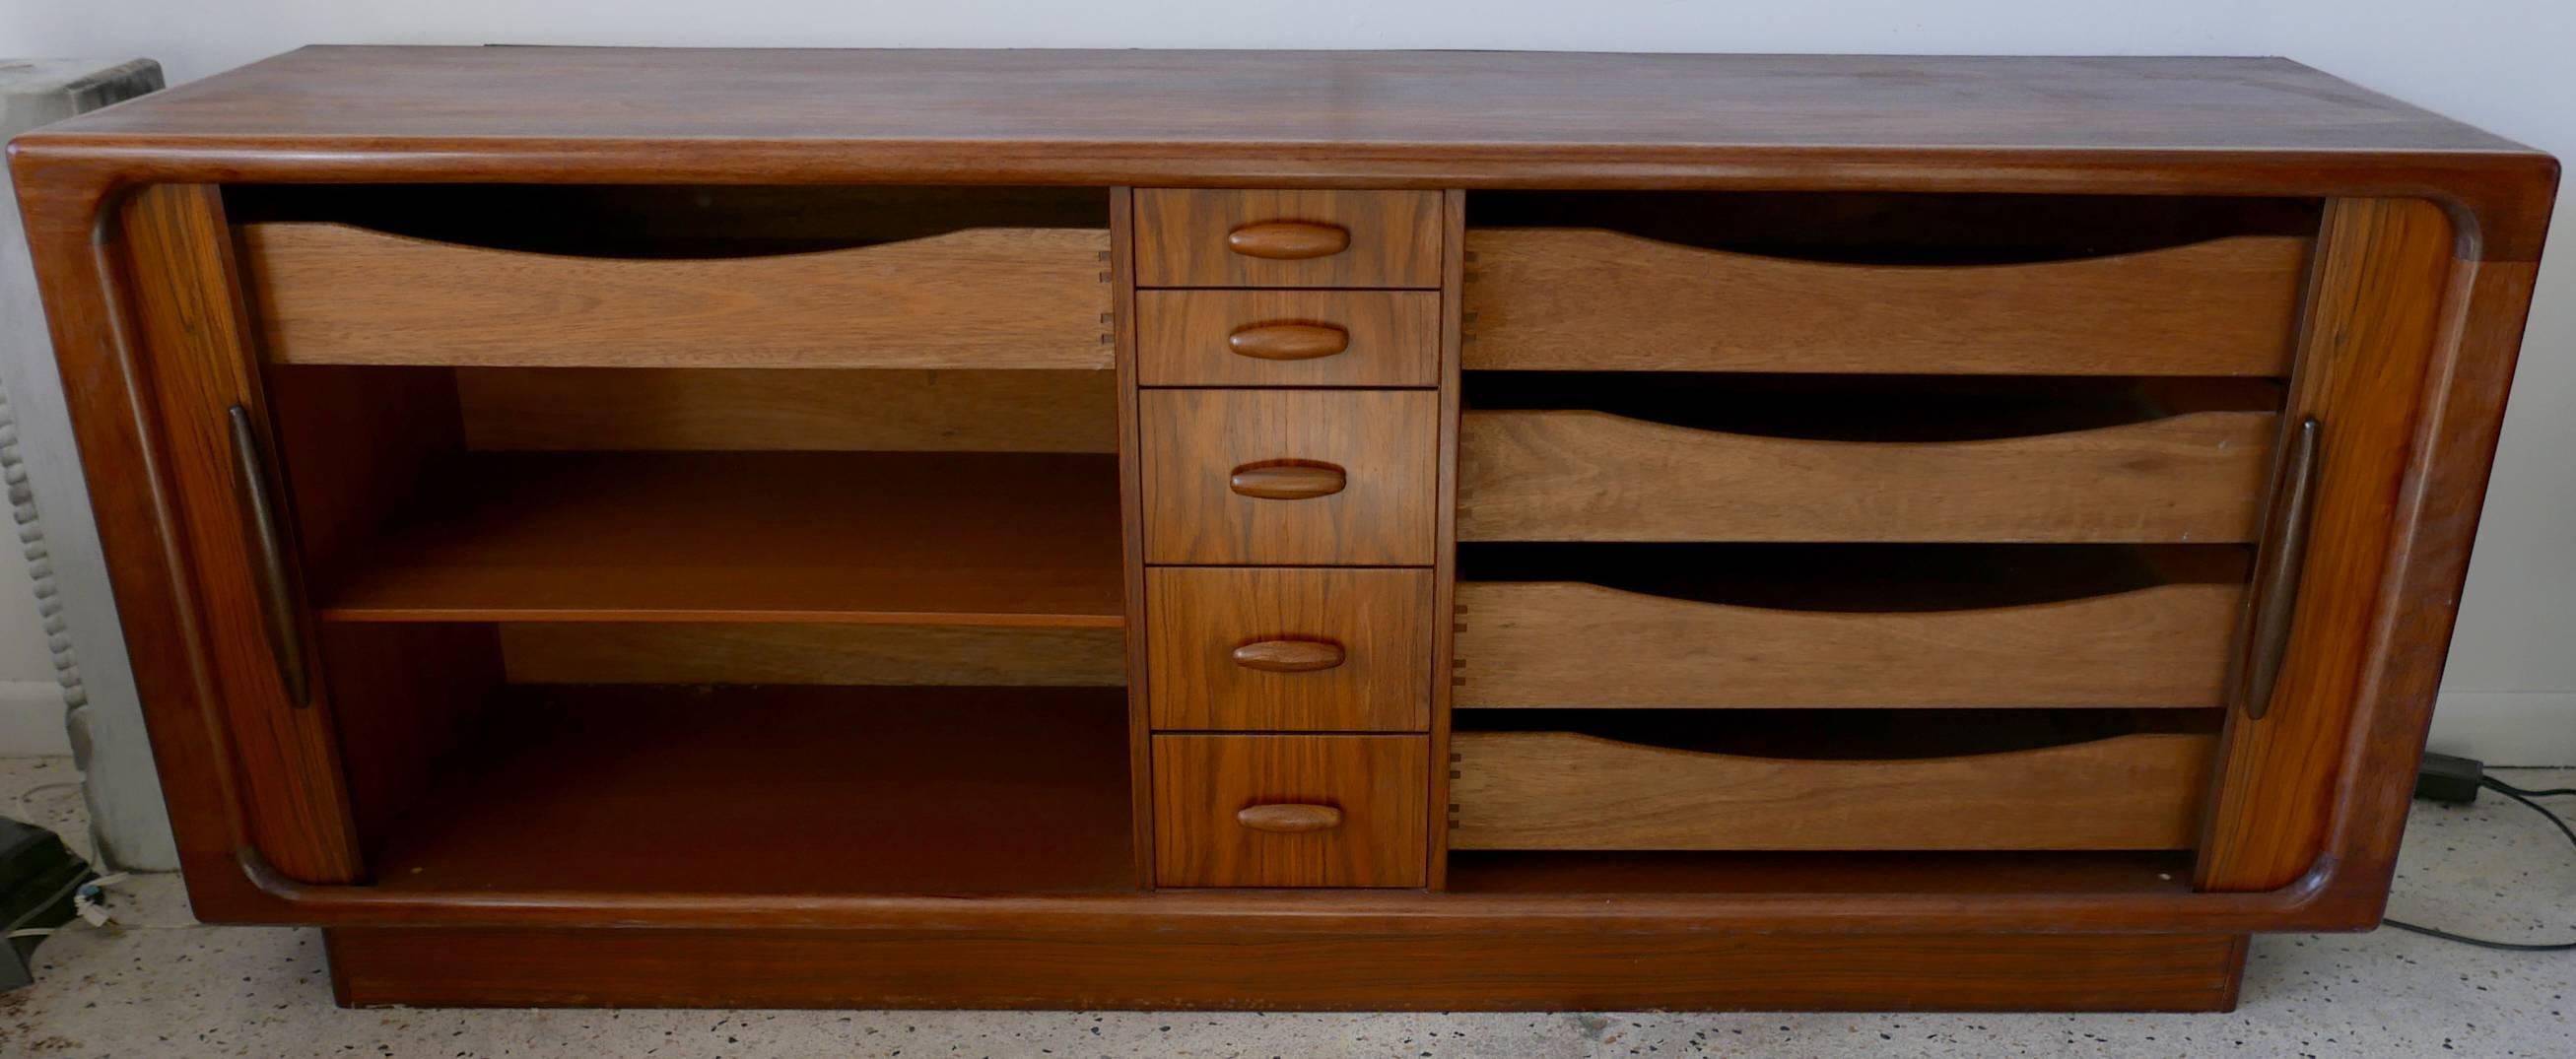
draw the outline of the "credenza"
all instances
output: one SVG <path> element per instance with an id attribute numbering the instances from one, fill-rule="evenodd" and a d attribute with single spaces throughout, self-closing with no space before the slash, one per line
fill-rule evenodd
<path id="1" fill-rule="evenodd" d="M 1339 1009 L 1836 1008 L 2222 1010 L 2234 1005 L 2253 933 L 2370 929 L 2383 909 L 2556 183 L 2550 157 L 2280 59 L 312 47 L 22 136 L 11 157 L 195 910 L 207 921 L 319 925 L 342 1003 Z"/>

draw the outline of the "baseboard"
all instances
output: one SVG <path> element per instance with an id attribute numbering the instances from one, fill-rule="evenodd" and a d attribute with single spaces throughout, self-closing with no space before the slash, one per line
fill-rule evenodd
<path id="1" fill-rule="evenodd" d="M 2576 691 L 2544 692 L 2446 692 L 2438 697 L 2428 748 L 2433 751 L 2468 756 L 2496 766 L 2576 766 Z"/>
<path id="2" fill-rule="evenodd" d="M 61 685 L 51 681 L 0 681 L 0 757 L 69 756 L 72 752 L 68 736 L 67 710 Z"/>

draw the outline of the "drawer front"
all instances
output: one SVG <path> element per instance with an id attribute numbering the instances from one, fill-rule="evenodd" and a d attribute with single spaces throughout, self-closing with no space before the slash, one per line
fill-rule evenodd
<path id="1" fill-rule="evenodd" d="M 1147 572 L 1151 718 L 1157 729 L 1420 731 L 1427 727 L 1430 684 L 1432 574 L 1426 569 L 1362 569 L 1155 568 Z"/>
<path id="2" fill-rule="evenodd" d="M 1462 582 L 1457 588 L 1454 704 L 1460 708 L 2218 707 L 2224 704 L 2223 686 L 2244 589 L 2242 583 L 2168 583 L 2104 596 L 2021 606 L 1921 611 L 1800 611 L 1655 596 L 1579 582 Z"/>
<path id="3" fill-rule="evenodd" d="M 1438 385 L 1439 295 L 1435 292 L 1371 291 L 1310 291 L 1165 290 L 1139 292 L 1137 350 L 1140 382 L 1147 386 L 1429 387 Z"/>
<path id="4" fill-rule="evenodd" d="M 1296 391 L 1158 390 L 1141 394 L 1141 431 L 1147 561 L 1160 564 L 1428 566 L 1434 550 L 1438 395 L 1430 391 Z"/>
<path id="5" fill-rule="evenodd" d="M 1159 735 L 1153 737 L 1157 884 L 1172 887 L 1409 887 L 1423 885 L 1426 862 L 1427 739 L 1421 736 Z"/>
<path id="6" fill-rule="evenodd" d="M 1957 442 L 1848 442 L 1742 435 L 1652 423 L 1597 411 L 1476 411 L 1463 416 L 1459 442 L 1458 535 L 1461 540 L 1914 542 L 2241 542 L 2254 540 L 2258 503 L 2276 439 L 2277 415 L 2253 411 L 2197 411 L 2133 424 L 2036 436 Z"/>
<path id="7" fill-rule="evenodd" d="M 1466 232 L 1464 367 L 1469 369 L 1743 371 L 2080 375 L 2286 375 L 2311 240 L 2296 236 L 2238 236 L 2158 250 L 2074 260 L 1973 267 L 1852 264 L 1785 259 L 1704 249 L 1594 228 L 1493 228 Z"/>
<path id="8" fill-rule="evenodd" d="M 1837 760 L 1751 757 L 1634 744 L 1567 732 L 1458 732 L 1453 738 L 1451 849 L 1588 850 L 2182 850 L 2195 846 L 2199 810 L 2216 750 L 2215 735 L 2190 733 L 2134 734 L 2040 749 L 1924 759 Z"/>
<path id="9" fill-rule="evenodd" d="M 1441 285 L 1440 196 L 1436 191 L 1228 190 L 1140 189 L 1135 194 L 1137 284 L 1146 287 L 1370 287 L 1436 289 Z"/>
<path id="10" fill-rule="evenodd" d="M 254 308 L 263 357 L 277 363 L 651 367 L 1107 368 L 1104 319 L 1113 302 L 1102 263 L 1110 244 L 1105 230 L 981 228 L 853 249 L 734 258 L 632 259 L 521 252 L 425 241 L 333 223 L 251 223 L 239 229 L 246 293 Z"/>

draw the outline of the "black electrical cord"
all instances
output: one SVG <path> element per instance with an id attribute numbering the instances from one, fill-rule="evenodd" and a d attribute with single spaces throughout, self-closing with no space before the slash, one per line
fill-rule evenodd
<path id="1" fill-rule="evenodd" d="M 2530 798 L 2553 796 L 2576 795 L 2576 788 L 2559 788 L 2540 790 L 2532 790 L 2520 788 L 2489 777 L 2482 777 L 2482 783 L 2503 793 Z"/>
<path id="2" fill-rule="evenodd" d="M 2383 925 L 2426 936 L 2492 950 L 2524 952 L 2576 951 L 2576 942 L 2554 943 L 2513 943 L 2474 938 L 2437 929 L 2391 919 L 2382 919 Z M 2543 815 L 2575 844 L 2576 829 L 2556 813 L 2534 801 L 2533 797 L 2576 794 L 2576 787 L 2533 791 L 2513 786 L 2491 777 L 2481 777 L 2480 784 L 2524 805 Z"/>

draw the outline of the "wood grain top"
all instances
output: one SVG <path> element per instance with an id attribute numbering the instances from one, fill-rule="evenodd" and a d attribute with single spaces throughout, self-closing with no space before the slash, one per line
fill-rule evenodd
<path id="1" fill-rule="evenodd" d="M 2429 197 L 2471 218 L 2463 244 L 2485 259 L 2535 259 L 2558 173 L 2547 155 L 2280 58 L 1908 57 L 1501 52 L 790 50 L 329 46 L 307 48 L 23 135 L 11 147 L 22 199 L 35 222 L 87 228 L 114 187 L 147 182 L 996 183 L 1218 188 L 1660 188 Z"/>
<path id="2" fill-rule="evenodd" d="M 1233 143 L 1251 139 L 1312 144 L 1773 146 L 2474 151 L 2520 151 L 2518 145 L 2282 59 L 1630 54 L 1516 52 L 933 50 L 799 50 L 313 46 L 56 126 L 50 136 L 105 134 L 299 140 L 518 137 L 1017 141 L 1057 144 Z"/>

